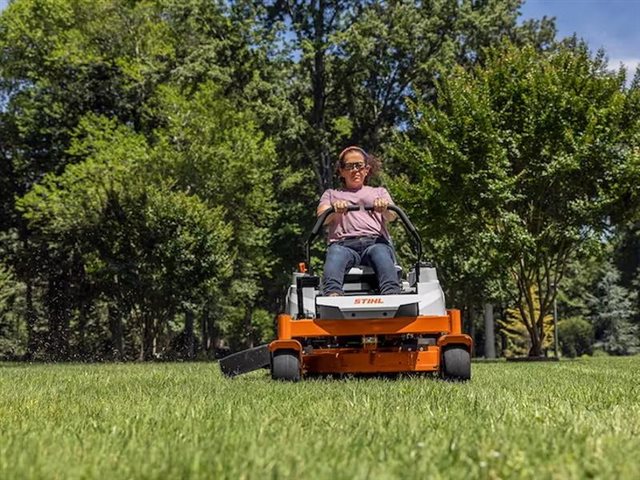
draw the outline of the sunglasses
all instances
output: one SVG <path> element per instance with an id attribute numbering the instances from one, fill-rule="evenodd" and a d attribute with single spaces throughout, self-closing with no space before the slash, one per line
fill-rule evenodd
<path id="1" fill-rule="evenodd" d="M 354 162 L 352 163 L 342 163 L 340 167 L 344 170 L 351 171 L 357 171 L 361 170 L 367 166 L 364 162 Z"/>

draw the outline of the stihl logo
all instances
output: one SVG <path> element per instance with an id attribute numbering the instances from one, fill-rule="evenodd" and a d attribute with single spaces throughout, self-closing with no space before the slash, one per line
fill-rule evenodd
<path id="1" fill-rule="evenodd" d="M 354 304 L 380 304 L 384 303 L 384 302 L 382 298 L 357 298 L 355 299 L 354 300 Z"/>

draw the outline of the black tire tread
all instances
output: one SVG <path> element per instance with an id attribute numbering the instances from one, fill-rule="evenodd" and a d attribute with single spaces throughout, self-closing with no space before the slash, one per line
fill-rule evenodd
<path id="1" fill-rule="evenodd" d="M 445 379 L 464 381 L 471 380 L 471 364 L 470 353 L 465 348 L 457 346 L 446 348 L 443 354 L 443 365 L 442 372 Z"/>
<path id="2" fill-rule="evenodd" d="M 271 369 L 273 379 L 276 380 L 291 381 L 296 382 L 301 379 L 299 354 L 293 350 L 276 350 L 273 354 Z"/>

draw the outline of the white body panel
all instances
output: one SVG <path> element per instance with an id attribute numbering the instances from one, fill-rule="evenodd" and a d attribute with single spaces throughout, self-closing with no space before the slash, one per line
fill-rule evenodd
<path id="1" fill-rule="evenodd" d="M 403 291 L 408 292 L 397 295 L 375 295 L 364 292 L 359 292 L 366 284 L 357 281 L 345 284 L 345 296 L 333 297 L 320 296 L 318 290 L 311 287 L 303 288 L 304 315 L 306 318 L 345 319 L 376 318 L 389 318 L 421 315 L 436 316 L 446 316 L 445 300 L 444 294 L 438 280 L 435 268 L 427 267 L 421 267 L 419 283 L 415 284 L 415 272 L 410 272 L 408 281 L 403 282 Z M 295 273 L 287 297 L 287 311 L 294 319 L 299 315 L 296 282 L 296 278 L 302 274 Z M 374 272 L 366 267 L 349 270 L 349 276 L 370 275 Z"/>

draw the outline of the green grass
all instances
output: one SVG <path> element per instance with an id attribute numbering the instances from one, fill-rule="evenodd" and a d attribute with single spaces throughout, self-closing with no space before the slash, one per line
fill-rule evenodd
<path id="1" fill-rule="evenodd" d="M 216 364 L 199 363 L 181 364 L 49 365 L 0 364 L 0 478 L 331 478 L 547 478 L 640 478 L 640 357 L 626 358 L 601 358 L 553 363 L 474 363 L 472 382 L 465 384 L 447 383 L 434 378 L 315 380 L 292 384 L 272 382 L 264 370 L 231 380 L 222 378 Z"/>

